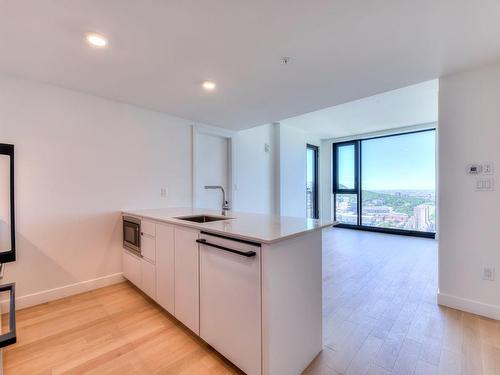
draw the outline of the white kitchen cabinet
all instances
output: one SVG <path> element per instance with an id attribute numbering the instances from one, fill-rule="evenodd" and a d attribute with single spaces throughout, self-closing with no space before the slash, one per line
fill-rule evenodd
<path id="1" fill-rule="evenodd" d="M 172 314 L 174 314 L 174 248 L 174 229 L 172 226 L 161 224 L 157 224 L 156 233 L 156 247 L 157 251 L 156 262 L 156 302 Z"/>
<path id="2" fill-rule="evenodd" d="M 155 263 L 156 255 L 156 242 L 154 237 L 150 237 L 149 235 L 141 235 L 141 255 L 149 260 L 153 263 Z"/>
<path id="3" fill-rule="evenodd" d="M 123 270 L 123 276 L 135 285 L 140 288 L 141 286 L 141 258 L 130 253 L 129 251 L 123 250 L 122 254 Z"/>
<path id="4" fill-rule="evenodd" d="M 176 318 L 197 334 L 199 334 L 199 274 L 198 245 L 197 241 L 200 231 L 188 228 L 176 227 L 174 230 L 175 252 L 174 298 L 175 302 L 174 314 Z"/>
<path id="5" fill-rule="evenodd" d="M 200 337 L 249 375 L 261 375 L 261 290 L 260 277 L 261 247 L 250 244 L 203 234 L 199 237 L 208 243 L 200 246 Z M 227 249 L 239 251 L 240 254 L 227 251 Z M 214 247 L 209 245 L 219 246 L 223 248 Z"/>
<path id="6" fill-rule="evenodd" d="M 150 297 L 153 299 L 156 299 L 156 270 L 155 265 L 150 262 L 143 257 L 141 260 L 141 282 L 140 289 Z"/>
<path id="7" fill-rule="evenodd" d="M 127 251 L 123 251 L 123 274 L 128 279 L 229 360 L 249 375 L 301 374 L 322 349 L 322 234 L 320 229 L 330 224 L 310 228 L 310 222 L 306 222 L 298 229 L 296 219 L 289 223 L 289 219 L 262 218 L 255 215 L 234 214 L 236 217 L 216 223 L 180 223 L 177 217 L 193 215 L 192 209 L 172 209 L 153 213 L 142 221 L 142 258 Z M 243 252 L 252 251 L 256 254 L 240 254 L 228 250 Z M 253 237 L 255 243 L 244 241 Z M 135 217 L 144 217 L 142 212 Z M 217 246 L 208 246 L 206 241 Z"/>
<path id="8" fill-rule="evenodd" d="M 155 265 L 146 259 L 135 255 L 125 249 L 122 253 L 123 269 L 123 276 L 149 296 L 154 299 L 156 298 L 156 270 Z"/>
<path id="9" fill-rule="evenodd" d="M 156 231 L 156 223 L 152 221 L 146 220 L 141 220 L 141 234 L 146 235 L 153 237 L 155 237 Z"/>

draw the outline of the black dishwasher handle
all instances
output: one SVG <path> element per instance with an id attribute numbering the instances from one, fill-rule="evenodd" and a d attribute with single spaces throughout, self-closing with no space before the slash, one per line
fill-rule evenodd
<path id="1" fill-rule="evenodd" d="M 4 334 L 0 335 L 0 348 L 2 348 L 12 344 L 16 343 L 16 321 L 15 317 L 16 313 L 15 308 L 15 283 L 10 283 L 8 284 L 0 285 L 0 292 L 10 291 L 9 320 L 9 332 Z"/>
<path id="2" fill-rule="evenodd" d="M 200 244 L 216 248 L 217 249 L 229 252 L 243 256 L 248 257 L 252 257 L 256 256 L 256 252 L 254 251 L 247 251 L 245 252 L 229 248 L 215 244 L 210 243 L 205 239 L 197 239 L 196 242 Z"/>

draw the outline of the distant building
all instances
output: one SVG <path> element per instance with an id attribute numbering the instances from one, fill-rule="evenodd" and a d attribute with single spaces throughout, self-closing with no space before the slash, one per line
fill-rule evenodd
<path id="1" fill-rule="evenodd" d="M 346 213 L 338 213 L 336 219 L 340 222 L 346 224 L 352 224 L 356 225 L 357 223 L 357 216 L 356 214 Z"/>
<path id="2" fill-rule="evenodd" d="M 397 222 L 404 222 L 406 223 L 408 219 L 408 215 L 403 213 L 392 213 L 388 216 L 389 220 Z"/>
<path id="3" fill-rule="evenodd" d="M 365 206 L 367 207 L 363 207 L 363 213 L 370 214 L 388 214 L 392 212 L 393 210 L 393 208 L 388 206 Z"/>
<path id="4" fill-rule="evenodd" d="M 427 231 L 429 230 L 431 226 L 430 213 L 430 206 L 426 204 L 420 204 L 422 205 L 415 206 L 414 209 L 414 221 L 415 229 L 421 231 Z"/>

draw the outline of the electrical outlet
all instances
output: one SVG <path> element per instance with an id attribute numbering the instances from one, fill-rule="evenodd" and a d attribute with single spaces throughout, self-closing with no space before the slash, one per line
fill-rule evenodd
<path id="1" fill-rule="evenodd" d="M 495 279 L 495 268 L 486 266 L 483 269 L 483 280 L 492 281 L 496 280 Z"/>
<path id="2" fill-rule="evenodd" d="M 163 186 L 160 190 L 160 197 L 165 199 L 166 197 L 167 199 L 168 192 L 168 188 L 164 187 Z"/>

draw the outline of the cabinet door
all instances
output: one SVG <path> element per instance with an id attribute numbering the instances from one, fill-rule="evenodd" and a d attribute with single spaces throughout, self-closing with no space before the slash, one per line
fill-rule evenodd
<path id="1" fill-rule="evenodd" d="M 123 276 L 135 285 L 141 289 L 141 259 L 138 257 L 133 255 L 129 252 L 124 250 L 122 253 L 123 271 Z"/>
<path id="2" fill-rule="evenodd" d="M 196 241 L 199 235 L 199 231 L 186 228 L 174 228 L 175 254 L 175 281 L 174 290 L 175 306 L 174 313 L 175 317 L 183 323 L 195 333 L 199 335 L 199 273 L 198 244 Z"/>
<path id="3" fill-rule="evenodd" d="M 171 314 L 174 314 L 174 231 L 173 227 L 161 224 L 157 224 L 156 233 L 156 247 L 157 251 L 156 262 L 156 287 L 157 285 L 156 301 Z"/>
<path id="4" fill-rule="evenodd" d="M 250 375 L 261 375 L 261 322 L 260 247 L 243 243 L 202 234 L 201 237 L 205 239 L 208 243 L 243 252 L 253 251 L 256 255 L 248 257 L 205 245 L 200 245 L 200 335 L 204 340 L 246 373 Z"/>
<path id="5" fill-rule="evenodd" d="M 147 260 L 143 258 L 141 261 L 141 290 L 154 300 L 156 297 L 156 274 L 155 265 L 151 263 Z"/>
<path id="6" fill-rule="evenodd" d="M 141 255 L 154 263 L 155 261 L 155 257 L 156 249 L 155 238 L 151 237 L 147 235 L 142 235 L 141 238 Z"/>

